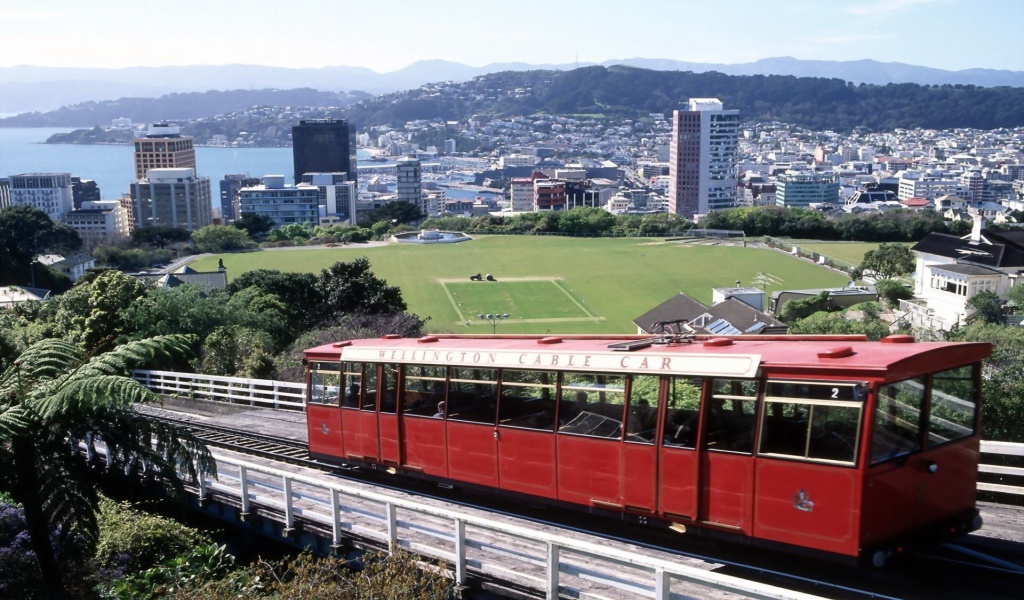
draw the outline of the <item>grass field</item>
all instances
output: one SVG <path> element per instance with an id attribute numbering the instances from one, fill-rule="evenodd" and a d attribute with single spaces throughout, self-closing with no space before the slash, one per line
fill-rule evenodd
<path id="1" fill-rule="evenodd" d="M 759 272 L 767 272 L 782 281 L 768 290 L 842 286 L 848 280 L 841 274 L 773 250 L 720 246 L 678 244 L 649 239 L 583 239 L 552 237 L 484 236 L 469 242 L 421 246 L 393 244 L 381 247 L 348 246 L 335 248 L 264 251 L 222 255 L 230 278 L 257 268 L 316 273 L 336 262 L 367 256 L 375 274 L 400 288 L 411 312 L 431 319 L 426 326 L 432 332 L 482 332 L 492 326 L 475 318 L 478 313 L 509 313 L 510 319 L 497 325 L 498 333 L 635 333 L 632 320 L 681 291 L 710 305 L 713 287 L 732 287 L 737 280 L 750 286 Z M 192 266 L 199 271 L 216 270 L 218 255 L 197 260 Z M 492 273 L 498 282 L 469 282 L 470 274 Z"/>
<path id="2" fill-rule="evenodd" d="M 856 266 L 862 262 L 865 253 L 878 248 L 879 243 L 857 242 L 830 242 L 812 241 L 804 242 L 797 240 L 792 240 L 792 243 L 800 248 L 846 262 Z"/>

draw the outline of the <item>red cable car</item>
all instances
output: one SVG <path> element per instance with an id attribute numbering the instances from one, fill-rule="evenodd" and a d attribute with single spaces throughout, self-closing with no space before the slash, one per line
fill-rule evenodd
<path id="1" fill-rule="evenodd" d="M 418 339 L 384 338 L 345 341 L 306 350 L 310 455 L 323 461 L 393 469 L 403 473 L 671 525 L 677 531 L 693 530 L 847 560 L 867 559 L 880 566 L 893 550 L 926 535 L 970 531 L 981 526 L 974 499 L 979 458 L 980 362 L 990 354 L 989 343 L 919 343 L 904 335 L 870 343 L 860 336 L 740 336 L 723 338 L 606 336 L 488 336 L 432 335 Z"/>

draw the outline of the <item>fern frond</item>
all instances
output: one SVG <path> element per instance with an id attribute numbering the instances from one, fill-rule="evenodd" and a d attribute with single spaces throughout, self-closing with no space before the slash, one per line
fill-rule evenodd
<path id="1" fill-rule="evenodd" d="M 190 351 L 190 345 L 194 336 L 174 334 L 161 336 L 130 342 L 119 346 L 110 351 L 93 357 L 78 369 L 76 375 L 83 376 L 125 374 L 131 369 L 145 364 L 157 358 L 169 359 L 176 355 L 187 355 Z"/>
<path id="2" fill-rule="evenodd" d="M 134 403 L 152 402 L 157 399 L 155 395 L 137 382 L 127 377 L 116 375 L 94 375 L 87 377 L 79 377 L 68 380 L 62 386 L 51 393 L 39 396 L 32 405 L 42 419 L 49 421 L 61 421 L 63 415 L 69 415 L 76 419 L 87 421 L 96 415 L 129 410 Z"/>
<path id="3" fill-rule="evenodd" d="M 31 420 L 28 412 L 25 407 L 19 405 L 17 406 L 11 406 L 0 409 L 0 442 L 4 442 L 10 440 L 16 435 L 20 435 L 25 433 L 31 428 Z"/>

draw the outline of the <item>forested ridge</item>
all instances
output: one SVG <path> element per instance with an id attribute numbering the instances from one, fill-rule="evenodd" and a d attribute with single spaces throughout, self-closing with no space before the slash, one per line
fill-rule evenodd
<path id="1" fill-rule="evenodd" d="M 669 114 L 691 97 L 718 97 L 728 109 L 739 109 L 744 121 L 781 121 L 817 130 L 848 131 L 861 126 L 875 131 L 917 127 L 936 129 L 966 128 L 991 129 L 1024 126 L 1024 88 L 962 85 L 854 84 L 838 79 L 770 75 L 734 76 L 715 72 L 701 73 L 651 70 L 624 66 L 595 66 L 566 71 L 509 71 L 481 76 L 464 83 L 429 84 L 413 90 L 373 97 L 359 91 L 348 94 L 305 89 L 287 90 L 240 90 L 166 95 L 160 98 L 125 98 L 114 101 L 82 103 L 46 113 L 31 113 L 0 120 L 3 126 L 60 126 L 107 125 L 113 118 L 128 117 L 137 122 L 207 119 L 256 106 L 317 108 L 315 116 L 347 117 L 359 128 L 386 124 L 396 126 L 418 119 L 466 120 L 475 115 L 506 117 L 542 112 L 566 115 L 600 115 L 612 118 L 641 118 L 653 113 Z"/>
<path id="2" fill-rule="evenodd" d="M 719 73 L 665 72 L 621 66 L 604 67 L 596 66 L 567 71 L 503 72 L 482 76 L 461 84 L 425 86 L 416 90 L 380 96 L 359 103 L 347 110 L 349 118 L 360 127 L 375 124 L 397 125 L 417 119 L 463 120 L 478 114 L 503 117 L 544 112 L 555 114 L 599 114 L 612 117 L 636 118 L 681 108 L 689 97 L 718 97 L 728 109 L 739 109 L 744 121 L 776 120 L 819 130 L 847 131 L 859 126 L 878 130 L 921 127 L 938 129 L 961 128 L 989 129 L 1024 126 L 1024 89 L 1007 87 L 985 88 L 967 85 L 930 86 L 914 84 L 856 85 L 837 79 L 784 76 L 732 76 Z"/>

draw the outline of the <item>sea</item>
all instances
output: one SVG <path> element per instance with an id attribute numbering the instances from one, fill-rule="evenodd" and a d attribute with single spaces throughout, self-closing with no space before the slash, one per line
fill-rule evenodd
<path id="1" fill-rule="evenodd" d="M 45 144 L 46 139 L 56 133 L 68 132 L 78 128 L 0 128 L 0 177 L 26 173 L 65 172 L 75 176 L 96 181 L 103 199 L 116 199 L 129 192 L 130 184 L 134 177 L 133 146 L 127 145 Z M 291 147 L 271 148 L 242 148 L 196 147 L 197 173 L 211 178 L 211 191 L 217 196 L 217 182 L 227 174 L 241 173 L 251 177 L 262 177 L 269 174 L 284 174 L 286 183 L 293 183 L 293 161 Z M 477 193 L 466 190 L 448 189 L 445 195 L 450 198 L 473 198 Z M 371 156 L 367 150 L 358 149 L 357 160 L 366 160 Z"/>

